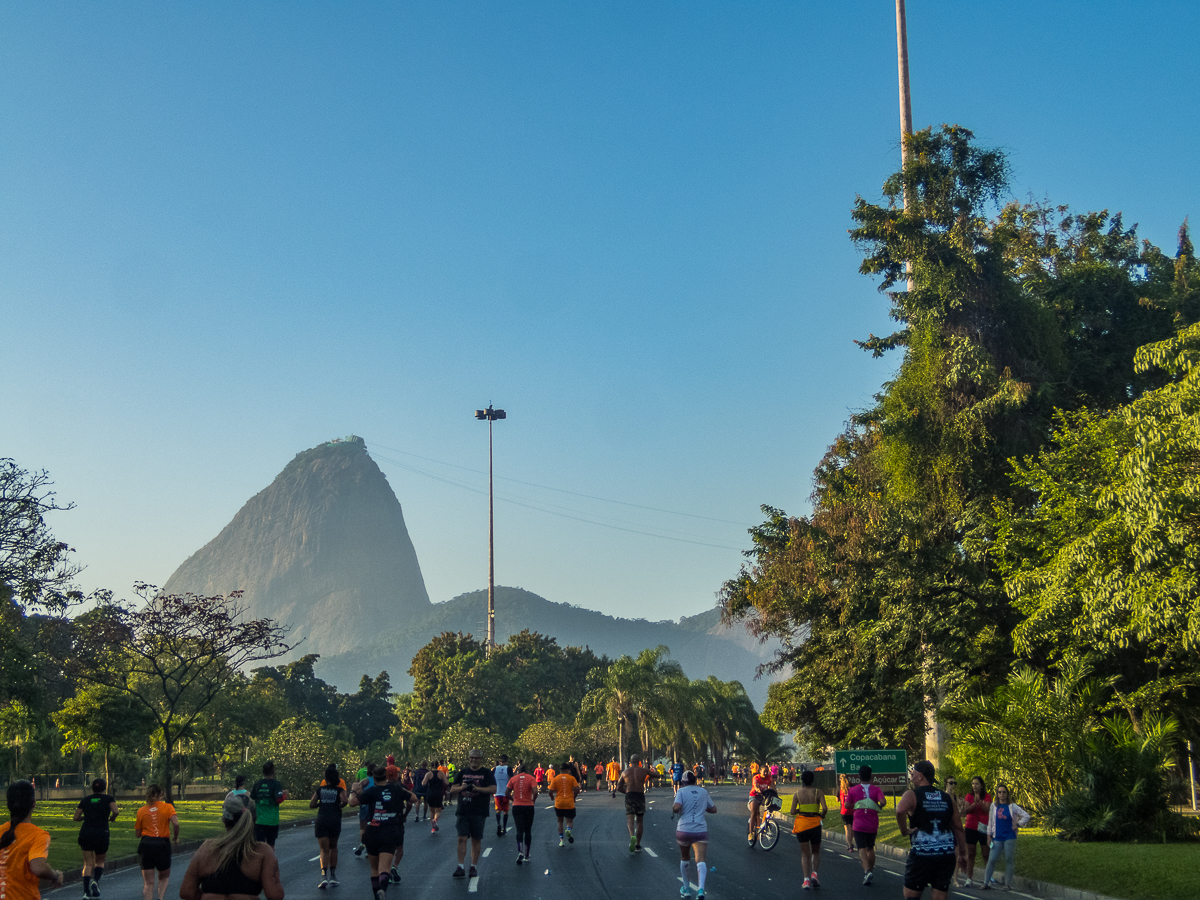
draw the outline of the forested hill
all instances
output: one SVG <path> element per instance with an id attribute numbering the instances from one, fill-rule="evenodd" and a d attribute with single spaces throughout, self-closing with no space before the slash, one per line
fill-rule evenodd
<path id="1" fill-rule="evenodd" d="M 722 680 L 740 680 L 759 710 L 766 700 L 767 680 L 754 680 L 756 666 L 770 658 L 774 645 L 761 646 L 740 627 L 722 628 L 717 608 L 676 622 L 617 618 L 565 603 L 555 603 L 521 588 L 496 587 L 496 637 L 499 642 L 527 628 L 555 638 L 561 646 L 587 646 L 598 655 L 635 655 L 645 648 L 665 644 L 691 679 L 713 675 Z M 486 631 L 487 591 L 466 593 L 444 603 L 434 603 L 424 615 L 402 615 L 362 641 L 362 649 L 321 658 L 316 669 L 318 676 L 344 690 L 352 690 L 364 673 L 373 675 L 386 670 L 396 691 L 408 691 L 413 683 L 407 672 L 413 656 L 430 638 L 444 631 L 466 632 L 482 638 Z"/>

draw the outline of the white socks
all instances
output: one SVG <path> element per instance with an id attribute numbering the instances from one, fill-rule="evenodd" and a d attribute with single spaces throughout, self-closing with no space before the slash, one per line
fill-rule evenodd
<path id="1" fill-rule="evenodd" d="M 689 861 L 680 861 L 680 871 L 685 887 L 689 881 Z"/>
<path id="2" fill-rule="evenodd" d="M 705 887 L 705 885 L 707 870 L 707 864 L 704 862 L 697 863 L 698 881 L 698 886 L 702 891 Z"/>

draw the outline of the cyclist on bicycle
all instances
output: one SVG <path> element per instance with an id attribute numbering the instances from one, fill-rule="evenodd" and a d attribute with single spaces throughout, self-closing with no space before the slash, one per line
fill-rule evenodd
<path id="1" fill-rule="evenodd" d="M 760 824 L 760 811 L 764 800 L 774 794 L 774 782 L 765 763 L 761 763 L 752 778 L 748 805 L 751 811 L 751 824 L 750 837 L 756 832 Z"/>

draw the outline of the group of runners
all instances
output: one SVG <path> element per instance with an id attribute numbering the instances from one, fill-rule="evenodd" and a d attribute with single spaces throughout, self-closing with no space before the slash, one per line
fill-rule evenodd
<path id="1" fill-rule="evenodd" d="M 542 792 L 551 795 L 560 848 L 573 843 L 578 797 L 586 788 L 587 768 L 570 759 L 531 771 L 521 760 L 511 767 L 505 755 L 488 768 L 480 750 L 471 750 L 463 768 L 444 764 L 397 767 L 392 759 L 363 767 L 349 786 L 333 764 L 326 769 L 308 804 L 316 813 L 314 833 L 319 845 L 320 889 L 337 887 L 338 846 L 345 807 L 359 808 L 359 843 L 354 854 L 367 856 L 373 900 L 386 900 L 389 885 L 399 882 L 406 820 L 428 818 L 434 836 L 443 807 L 455 805 L 456 855 L 455 878 L 476 878 L 484 833 L 493 815 L 498 837 L 508 833 L 510 815 L 516 831 L 517 866 L 531 861 L 535 803 Z M 191 859 L 179 891 L 182 900 L 201 900 L 202 896 L 264 896 L 269 900 L 283 900 L 283 889 L 273 848 L 279 829 L 279 805 L 290 798 L 269 762 L 252 788 L 241 777 L 222 803 L 223 836 L 205 842 Z M 1029 816 L 1004 795 L 994 804 L 979 781 L 965 801 L 937 788 L 934 765 L 922 760 L 911 769 L 912 786 L 896 804 L 900 832 L 912 838 L 904 879 L 905 898 L 916 900 L 928 885 L 935 900 L 944 900 L 957 870 L 970 873 L 969 837 L 974 821 L 964 831 L 963 814 L 979 816 L 984 794 L 997 841 L 1012 840 Z M 612 796 L 623 794 L 630 853 L 641 852 L 648 787 L 670 775 L 675 792 L 673 800 L 683 897 L 690 893 L 690 865 L 694 857 L 698 897 L 705 896 L 707 817 L 717 810 L 696 772 L 674 763 L 665 773 L 634 756 L 623 770 L 614 760 L 601 769 Z M 49 834 L 31 823 L 36 794 L 30 782 L 19 781 L 8 786 L 9 823 L 0 828 L 0 896 L 7 900 L 37 900 L 41 881 L 62 885 L 63 873 L 47 865 Z M 143 900 L 165 900 L 172 859 L 180 834 L 178 814 L 157 785 L 150 785 L 133 822 L 143 880 Z M 838 797 L 849 848 L 857 849 L 867 887 L 873 883 L 879 815 L 887 803 L 868 766 L 861 767 L 857 785 L 844 776 Z M 122 812 L 101 778 L 75 810 L 83 861 L 84 900 L 98 900 L 109 843 L 109 829 Z M 828 812 L 824 792 L 814 785 L 814 773 L 805 770 L 788 808 L 801 852 L 804 890 L 820 888 L 819 865 L 823 821 Z M 765 808 L 776 808 L 779 783 L 765 764 L 751 774 L 749 798 L 751 840 Z"/>

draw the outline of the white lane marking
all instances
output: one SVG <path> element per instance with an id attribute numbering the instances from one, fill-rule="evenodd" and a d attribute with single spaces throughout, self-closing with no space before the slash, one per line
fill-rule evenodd
<path id="1" fill-rule="evenodd" d="M 648 847 L 644 847 L 643 850 L 652 857 L 657 858 L 658 854 Z"/>
<path id="2" fill-rule="evenodd" d="M 320 859 L 320 858 L 319 854 L 318 856 L 312 858 L 308 861 L 316 861 Z"/>
<path id="3" fill-rule="evenodd" d="M 545 807 L 545 809 L 550 810 L 556 808 L 552 805 L 550 806 Z"/>
<path id="4" fill-rule="evenodd" d="M 492 851 L 493 847 L 489 847 L 484 849 L 482 853 L 482 858 L 487 858 Z"/>
<path id="5" fill-rule="evenodd" d="M 478 888 L 478 884 L 479 878 L 476 876 L 469 879 L 468 892 L 472 893 L 477 892 Z"/>

